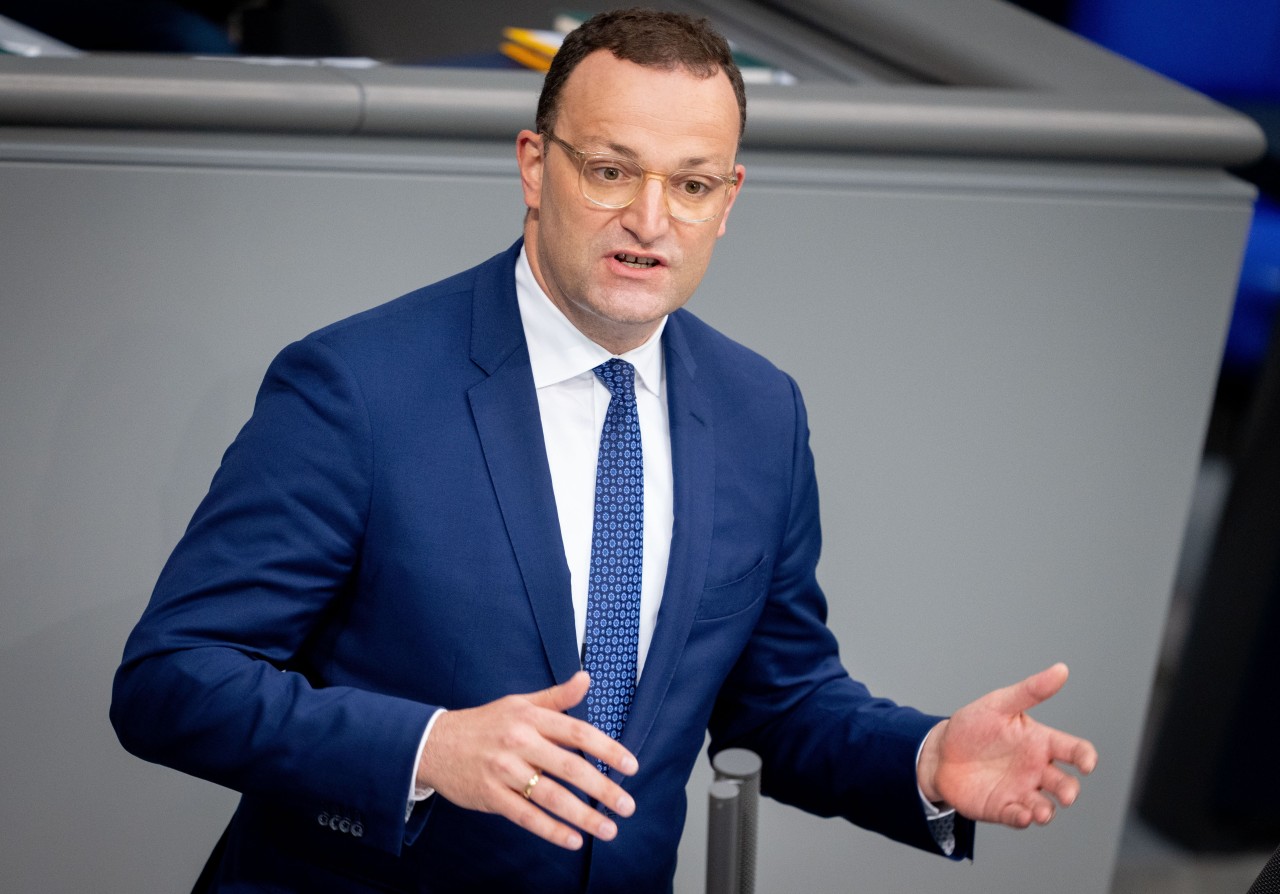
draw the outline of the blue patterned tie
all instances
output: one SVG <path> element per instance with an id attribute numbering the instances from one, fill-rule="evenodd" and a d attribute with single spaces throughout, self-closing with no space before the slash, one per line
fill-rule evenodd
<path id="1" fill-rule="evenodd" d="M 611 395 L 601 435 L 596 478 L 594 514 L 583 665 L 592 678 L 587 698 L 588 721 L 615 739 L 620 738 L 634 694 L 636 682 L 643 543 L 643 472 L 641 442 L 634 387 L 634 366 L 615 357 L 593 369 Z M 607 769 L 601 761 L 597 763 L 602 771 Z"/>

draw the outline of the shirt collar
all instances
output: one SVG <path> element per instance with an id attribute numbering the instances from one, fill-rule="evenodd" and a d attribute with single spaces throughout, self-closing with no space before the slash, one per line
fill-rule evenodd
<path id="1" fill-rule="evenodd" d="M 528 350 L 535 387 L 540 388 L 567 380 L 589 372 L 615 355 L 583 335 L 551 301 L 538 284 L 527 259 L 526 250 L 522 246 L 515 267 L 515 279 L 518 304 Z M 653 334 L 644 344 L 619 356 L 635 366 L 637 383 L 655 395 L 661 397 L 664 371 L 661 338 L 667 319 L 664 315 Z"/>

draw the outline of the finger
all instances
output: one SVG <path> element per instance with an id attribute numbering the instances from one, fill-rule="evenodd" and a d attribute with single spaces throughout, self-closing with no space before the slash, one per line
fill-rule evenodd
<path id="1" fill-rule="evenodd" d="M 638 770 L 638 763 L 635 757 L 618 742 L 589 723 L 563 714 L 545 714 L 540 719 L 539 730 L 545 738 L 558 744 L 592 756 L 628 776 L 634 775 Z"/>
<path id="2" fill-rule="evenodd" d="M 1083 774 L 1088 775 L 1096 769 L 1098 758 L 1097 750 L 1091 742 L 1073 737 L 1066 737 L 1072 740 L 1066 752 L 1067 756 L 1063 758 L 1056 758 L 1074 766 Z"/>
<path id="3" fill-rule="evenodd" d="M 1042 826 L 1051 822 L 1055 815 L 1056 811 L 1055 805 L 1046 798 L 1039 798 L 1034 801 L 1030 808 L 1034 822 Z"/>
<path id="4" fill-rule="evenodd" d="M 602 840 L 611 840 L 618 835 L 617 825 L 597 810 L 592 808 L 553 779 L 543 775 L 530 791 L 529 800 L 554 816 Z"/>
<path id="5" fill-rule="evenodd" d="M 1060 691 L 1067 679 L 1069 671 L 1065 663 L 1058 663 L 1013 685 L 996 690 L 989 694 L 990 706 L 1002 713 L 1013 715 L 1024 712 L 1047 700 Z"/>
<path id="6" fill-rule="evenodd" d="M 558 713 L 566 711 L 581 702 L 589 688 L 590 678 L 586 671 L 579 671 L 566 682 L 525 696 L 529 701 L 536 705 Z"/>
<path id="7" fill-rule="evenodd" d="M 1027 828 L 1032 820 L 1032 814 L 1030 809 L 1024 805 L 1012 802 L 1004 807 L 998 818 L 1002 824 L 1019 829 Z"/>
<path id="8" fill-rule="evenodd" d="M 1064 807 L 1070 807 L 1079 795 L 1080 789 L 1080 781 L 1055 765 L 1048 765 L 1042 775 L 1041 789 L 1050 794 Z"/>
<path id="9" fill-rule="evenodd" d="M 1088 740 L 1051 728 L 1045 727 L 1049 736 L 1048 747 L 1051 760 L 1072 766 L 1086 776 L 1096 768 L 1098 757 L 1096 749 Z"/>
<path id="10" fill-rule="evenodd" d="M 1036 794 L 1021 802 L 1011 802 L 1004 807 L 999 816 L 999 821 L 1004 824 L 1019 829 L 1025 829 L 1033 823 L 1044 825 L 1052 820 L 1056 811 L 1055 804 L 1043 795 Z"/>
<path id="11" fill-rule="evenodd" d="M 534 804 L 533 800 L 523 798 L 523 783 L 521 791 L 506 789 L 500 795 L 494 806 L 496 812 L 535 835 L 553 844 L 569 850 L 579 850 L 583 844 L 582 835 L 576 830 L 558 821 L 551 815 Z"/>
<path id="12" fill-rule="evenodd" d="M 594 763 L 585 759 L 575 752 L 549 744 L 545 749 L 540 749 L 538 759 L 545 772 L 575 787 L 588 797 L 608 807 L 620 816 L 628 817 L 634 814 L 636 805 L 630 795 L 605 774 L 600 772 Z"/>
<path id="13" fill-rule="evenodd" d="M 592 726 L 574 718 L 563 716 L 563 712 L 580 703 L 589 688 L 590 676 L 584 671 L 579 671 L 566 682 L 527 696 L 529 702 L 563 717 L 558 726 L 542 730 L 543 734 L 560 743 L 596 757 L 610 767 L 630 776 L 638 772 L 638 763 L 633 755 L 613 739 Z"/>

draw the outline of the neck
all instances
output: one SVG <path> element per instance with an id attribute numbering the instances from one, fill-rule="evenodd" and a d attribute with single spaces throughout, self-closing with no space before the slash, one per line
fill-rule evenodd
<path id="1" fill-rule="evenodd" d="M 650 339 L 660 326 L 663 316 L 655 320 L 624 321 L 608 318 L 589 306 L 571 301 L 549 283 L 544 275 L 540 261 L 535 214 L 531 213 L 527 216 L 524 230 L 525 250 L 531 271 L 538 286 L 551 302 L 572 325 L 587 338 L 616 356 L 638 348 Z"/>

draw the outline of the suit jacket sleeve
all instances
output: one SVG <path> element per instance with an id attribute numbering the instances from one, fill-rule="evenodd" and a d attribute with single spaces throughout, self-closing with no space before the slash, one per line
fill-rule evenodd
<path id="1" fill-rule="evenodd" d="M 864 685 L 852 679 L 841 663 L 835 638 L 826 625 L 827 605 L 815 576 L 821 545 L 817 488 L 805 409 L 797 386 L 790 381 L 795 417 L 789 515 L 775 560 L 769 592 L 759 622 L 721 691 L 711 721 L 712 753 L 727 747 L 746 747 L 763 757 L 762 792 L 821 816 L 838 816 L 902 842 L 940 853 L 924 815 L 917 788 L 915 760 L 921 741 L 940 719 L 871 695 Z M 973 823 L 957 817 L 955 859 L 972 856 Z"/>
<path id="2" fill-rule="evenodd" d="M 367 416 L 357 380 L 323 341 L 312 338 L 288 347 L 273 363 L 258 395 L 254 413 L 224 457 L 210 489 L 158 581 L 152 600 L 129 640 L 114 686 L 112 718 L 123 745 L 139 756 L 294 809 L 299 823 L 313 823 L 328 812 L 357 822 L 363 843 L 395 854 L 406 836 L 406 799 L 419 739 L 434 706 L 342 683 L 343 669 L 328 667 L 323 685 L 315 678 L 312 656 L 326 654 L 326 640 L 341 635 L 343 616 L 352 610 L 352 574 L 358 562 L 376 462 Z"/>

